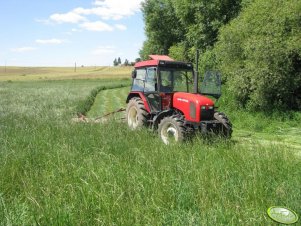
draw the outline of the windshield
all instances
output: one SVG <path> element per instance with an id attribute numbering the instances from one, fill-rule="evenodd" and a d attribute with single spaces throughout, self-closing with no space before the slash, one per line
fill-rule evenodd
<path id="1" fill-rule="evenodd" d="M 166 68 L 161 68 L 159 73 L 160 85 L 159 90 L 160 88 L 160 92 L 193 92 L 193 81 L 194 83 L 193 76 L 193 71 L 191 70 L 182 69 Z"/>

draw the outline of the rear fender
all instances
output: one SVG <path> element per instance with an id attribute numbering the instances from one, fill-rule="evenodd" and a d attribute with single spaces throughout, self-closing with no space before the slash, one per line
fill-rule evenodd
<path id="1" fill-rule="evenodd" d="M 148 113 L 152 112 L 150 111 L 150 107 L 149 104 L 146 98 L 142 92 L 131 92 L 128 96 L 126 102 L 126 103 L 130 102 L 128 101 L 134 97 L 138 97 L 141 98 L 144 103 L 145 108 L 148 112 Z"/>
<path id="2" fill-rule="evenodd" d="M 153 118 L 153 122 L 152 129 L 154 130 L 158 128 L 158 125 L 163 118 L 169 116 L 173 115 L 175 111 L 170 109 L 168 110 L 166 110 L 162 111 Z"/>

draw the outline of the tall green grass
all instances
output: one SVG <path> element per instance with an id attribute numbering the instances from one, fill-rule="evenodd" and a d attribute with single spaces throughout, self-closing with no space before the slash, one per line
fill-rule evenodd
<path id="1" fill-rule="evenodd" d="M 301 159 L 298 150 L 283 144 L 264 144 L 255 139 L 246 139 L 234 136 L 232 141 L 226 141 L 217 139 L 207 140 L 197 136 L 192 142 L 166 147 L 158 138 L 157 134 L 144 129 L 138 132 L 129 130 L 125 124 L 114 121 L 103 124 L 74 123 L 70 120 L 79 104 L 91 94 L 91 90 L 103 85 L 109 85 L 112 81 L 85 81 L 73 81 L 0 83 L 0 225 L 274 225 L 266 214 L 267 208 L 273 205 L 283 205 L 293 209 L 300 215 Z M 232 121 L 239 126 L 240 118 Z M 114 85 L 121 81 L 113 81 Z M 241 120 L 249 120 L 247 116 Z"/>

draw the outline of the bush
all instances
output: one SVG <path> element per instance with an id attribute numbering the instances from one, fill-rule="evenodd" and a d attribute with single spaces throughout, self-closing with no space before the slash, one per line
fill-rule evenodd
<path id="1" fill-rule="evenodd" d="M 214 50 L 217 58 L 219 67 L 225 76 L 230 88 L 239 104 L 254 110 L 266 110 L 274 108 L 285 109 L 301 109 L 301 17 L 300 13 L 301 9 L 301 1 L 295 0 L 256 0 L 244 9 L 241 14 L 228 25 L 222 28 L 219 36 L 219 40 Z"/>

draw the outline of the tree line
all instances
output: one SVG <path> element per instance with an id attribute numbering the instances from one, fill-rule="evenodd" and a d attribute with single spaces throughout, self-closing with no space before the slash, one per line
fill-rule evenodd
<path id="1" fill-rule="evenodd" d="M 140 61 L 141 60 L 140 58 L 136 58 L 135 61 L 136 62 L 131 62 L 127 59 L 126 58 L 123 64 L 122 61 L 120 57 L 117 58 L 115 58 L 113 62 L 113 66 L 134 66 L 135 63 Z"/>
<path id="2" fill-rule="evenodd" d="M 121 65 L 125 66 L 129 66 L 130 64 L 130 63 L 126 58 L 125 60 L 123 64 L 122 65 L 121 58 L 119 57 L 117 58 L 115 58 L 113 62 L 114 67 L 115 66 L 120 66 L 118 65 L 122 66 Z"/>
<path id="3" fill-rule="evenodd" d="M 147 60 L 149 54 L 167 54 L 177 60 L 194 62 L 196 49 L 201 50 L 200 65 L 200 70 L 202 74 L 207 70 L 219 70 L 223 75 L 223 81 L 233 96 L 233 99 L 238 106 L 254 110 L 287 109 L 301 110 L 301 0 L 185 0 L 147 0 L 142 3 L 142 8 L 145 24 L 146 39 L 140 52 L 140 57 Z"/>

